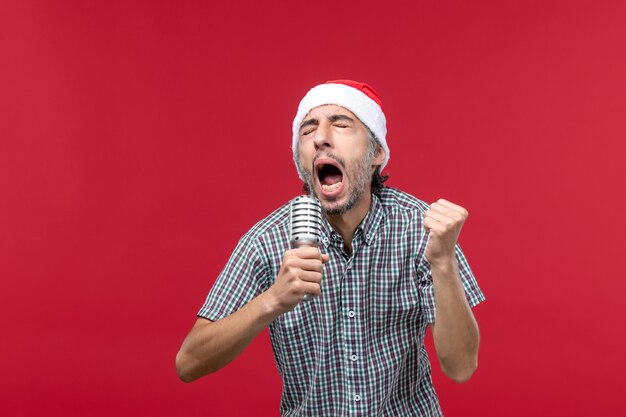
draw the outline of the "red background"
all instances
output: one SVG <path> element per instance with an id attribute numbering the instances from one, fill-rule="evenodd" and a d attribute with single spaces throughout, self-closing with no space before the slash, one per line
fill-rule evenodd
<path id="1" fill-rule="evenodd" d="M 483 337 L 478 371 L 469 384 L 457 385 L 445 378 L 435 364 L 435 381 L 446 416 L 569 416 L 618 415 L 626 405 L 623 393 L 625 364 L 623 235 L 625 230 L 626 46 L 626 3 L 622 1 L 408 1 L 386 2 L 340 1 L 295 2 L 17 1 L 0 1 L 0 335 L 0 414 L 16 416 L 122 416 L 277 416 L 281 388 L 265 333 L 228 368 L 190 385 L 177 380 L 173 359 L 207 293 L 240 236 L 259 219 L 301 191 L 290 153 L 290 126 L 298 102 L 309 87 L 328 79 L 351 78 L 371 83 L 383 99 L 388 118 L 391 184 L 430 202 L 442 196 L 465 206 L 471 213 L 460 239 L 488 301 L 475 309 Z"/>

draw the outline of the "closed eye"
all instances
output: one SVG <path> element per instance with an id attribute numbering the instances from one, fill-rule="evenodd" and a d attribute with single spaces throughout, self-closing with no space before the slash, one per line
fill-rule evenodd
<path id="1" fill-rule="evenodd" d="M 319 124 L 318 120 L 314 118 L 311 118 L 306 120 L 300 125 L 299 132 L 300 130 L 300 135 L 304 136 L 309 134 L 314 131 Z"/>
<path id="2" fill-rule="evenodd" d="M 336 114 L 328 117 L 329 121 L 334 124 L 332 125 L 339 128 L 347 128 L 351 127 L 354 122 L 354 120 L 350 117 L 346 115 L 340 114 Z"/>

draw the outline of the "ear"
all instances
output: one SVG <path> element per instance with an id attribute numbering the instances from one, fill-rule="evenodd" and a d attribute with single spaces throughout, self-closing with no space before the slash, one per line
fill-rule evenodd
<path id="1" fill-rule="evenodd" d="M 377 147 L 376 154 L 372 162 L 372 164 L 374 167 L 382 165 L 386 157 L 386 152 L 379 143 L 378 145 L 377 143 Z"/>

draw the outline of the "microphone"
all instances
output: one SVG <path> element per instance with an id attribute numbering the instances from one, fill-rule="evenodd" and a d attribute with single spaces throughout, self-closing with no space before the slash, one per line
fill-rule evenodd
<path id="1" fill-rule="evenodd" d="M 289 235 L 289 239 L 291 248 L 298 248 L 304 246 L 311 246 L 319 249 L 321 241 L 321 226 L 322 222 L 321 205 L 317 199 L 304 195 L 295 198 L 290 202 Z M 303 301 L 309 301 L 313 299 L 312 294 L 304 294 Z"/>

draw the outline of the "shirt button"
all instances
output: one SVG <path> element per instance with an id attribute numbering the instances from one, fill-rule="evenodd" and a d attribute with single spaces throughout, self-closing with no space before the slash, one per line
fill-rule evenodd
<path id="1" fill-rule="evenodd" d="M 350 359 L 354 362 L 357 361 L 358 358 L 357 355 L 351 355 Z"/>
<path id="2" fill-rule="evenodd" d="M 357 402 L 361 400 L 361 396 L 357 394 L 358 395 L 354 395 L 354 401 L 358 401 Z"/>
<path id="3" fill-rule="evenodd" d="M 348 317 L 352 318 L 355 317 L 356 313 L 355 312 L 351 310 L 351 311 L 348 312 Z"/>

